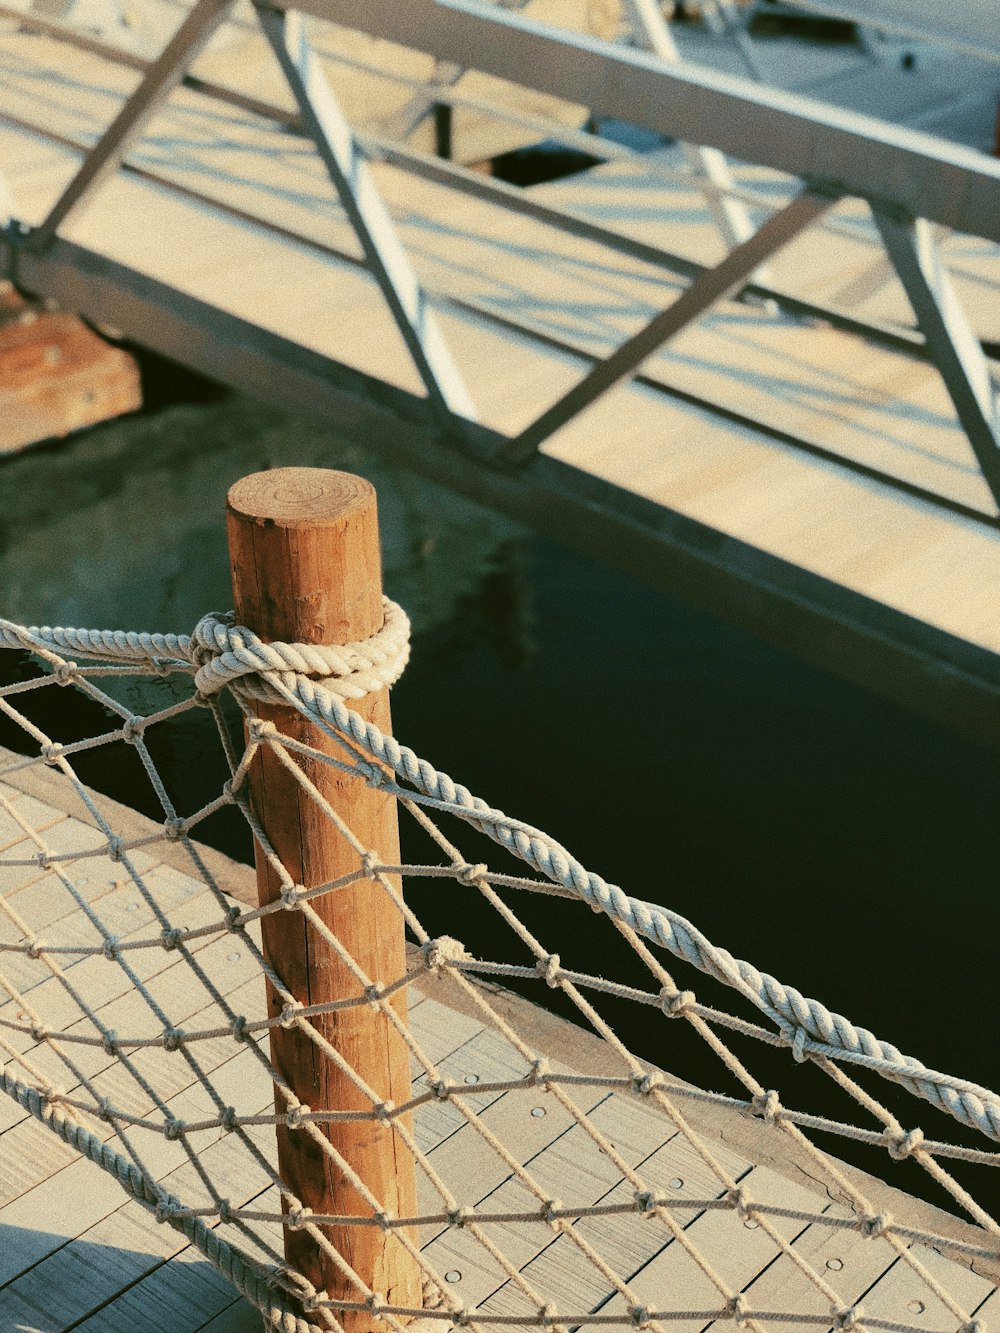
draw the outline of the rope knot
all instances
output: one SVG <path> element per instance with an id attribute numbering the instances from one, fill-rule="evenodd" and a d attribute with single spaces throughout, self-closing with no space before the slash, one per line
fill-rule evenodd
<path id="1" fill-rule="evenodd" d="M 543 1204 L 539 1211 L 540 1218 L 555 1230 L 559 1230 L 561 1226 L 561 1221 L 556 1215 L 558 1211 L 563 1209 L 564 1206 L 562 1201 L 558 1199 L 550 1199 Z"/>
<path id="2" fill-rule="evenodd" d="M 119 836 L 113 835 L 108 839 L 107 854 L 112 861 L 117 863 L 121 861 L 125 850 L 124 840 Z"/>
<path id="3" fill-rule="evenodd" d="M 170 1027 L 164 1031 L 163 1045 L 165 1050 L 172 1052 L 177 1051 L 180 1047 L 184 1039 L 184 1033 L 182 1029 L 174 1027 Z"/>
<path id="4" fill-rule="evenodd" d="M 834 1328 L 838 1330 L 853 1330 L 864 1317 L 863 1307 L 859 1304 L 853 1306 L 839 1308 L 835 1306 L 831 1307 Z"/>
<path id="5" fill-rule="evenodd" d="M 428 941 L 421 946 L 425 967 L 428 971 L 435 971 L 445 966 L 463 961 L 468 956 L 461 942 L 451 937 L 441 936 L 436 939 Z"/>
<path id="6" fill-rule="evenodd" d="M 298 1017 L 304 1007 L 302 1003 L 293 999 L 283 1005 L 278 1020 L 280 1026 L 286 1030 L 294 1026 L 298 1019 Z"/>
<path id="7" fill-rule="evenodd" d="M 46 743 L 40 747 L 40 754 L 44 761 L 48 765 L 55 765 L 62 756 L 64 752 L 62 745 Z"/>
<path id="8" fill-rule="evenodd" d="M 532 1082 L 536 1085 L 547 1085 L 547 1080 L 552 1071 L 548 1060 L 544 1057 L 539 1057 L 532 1062 L 531 1071 Z"/>
<path id="9" fill-rule="evenodd" d="M 286 1113 L 285 1122 L 289 1129 L 296 1129 L 301 1127 L 306 1122 L 305 1118 L 311 1115 L 311 1108 L 306 1104 L 298 1102 L 289 1107 Z"/>
<path id="10" fill-rule="evenodd" d="M 30 1032 L 33 1039 L 37 1042 L 42 1042 L 48 1039 L 48 1029 L 42 1024 L 38 1022 L 33 1022 L 30 1028 Z"/>
<path id="11" fill-rule="evenodd" d="M 199 621 L 192 635 L 189 652 L 196 669 L 194 682 L 197 693 L 207 701 L 226 687 L 244 700 L 289 703 L 290 696 L 314 700 L 318 688 L 346 700 L 355 700 L 395 683 L 404 670 L 409 654 L 409 621 L 400 607 L 383 597 L 383 626 L 367 640 L 341 645 L 265 642 L 246 628 L 235 624 L 233 614 L 209 613 Z M 252 720 L 247 727 L 252 741 L 264 741 L 270 733 L 264 730 L 255 733 Z"/>
<path id="12" fill-rule="evenodd" d="M 225 1106 L 220 1114 L 220 1127 L 227 1133 L 232 1132 L 238 1124 L 238 1120 L 236 1108 L 232 1106 Z"/>
<path id="13" fill-rule="evenodd" d="M 633 1074 L 632 1083 L 634 1091 L 643 1096 L 647 1095 L 655 1089 L 665 1086 L 665 1081 L 660 1071 L 653 1070 L 640 1074 Z"/>
<path id="14" fill-rule="evenodd" d="M 36 939 L 29 942 L 25 949 L 26 956 L 33 960 L 37 960 L 45 950 L 44 942 Z"/>
<path id="15" fill-rule="evenodd" d="M 98 1102 L 97 1109 L 97 1113 L 100 1119 L 111 1123 L 114 1114 L 112 1104 L 110 1100 L 107 1096 L 101 1096 Z"/>
<path id="16" fill-rule="evenodd" d="M 378 868 L 381 864 L 381 859 L 375 851 L 369 850 L 362 853 L 360 860 L 362 868 L 370 879 L 376 879 L 378 872 Z"/>
<path id="17" fill-rule="evenodd" d="M 670 1018 L 682 1017 L 691 1010 L 696 1003 L 696 998 L 693 992 L 688 990 L 681 991 L 668 987 L 662 987 L 659 996 L 661 1010 Z"/>
<path id="18" fill-rule="evenodd" d="M 142 739 L 146 724 L 146 719 L 140 716 L 134 715 L 126 719 L 122 727 L 122 739 L 126 743 L 135 745 Z"/>
<path id="19" fill-rule="evenodd" d="M 865 1215 L 860 1219 L 859 1229 L 863 1237 L 870 1239 L 882 1236 L 893 1224 L 894 1219 L 891 1213 L 886 1213 Z"/>
<path id="20" fill-rule="evenodd" d="M 637 1190 L 633 1195 L 638 1211 L 645 1215 L 652 1215 L 666 1203 L 665 1199 L 651 1191 L 643 1191 Z"/>
<path id="21" fill-rule="evenodd" d="M 160 938 L 162 947 L 168 951 L 176 949 L 178 945 L 183 938 L 185 933 L 183 929 L 179 927 L 169 927 L 162 930 Z"/>
<path id="22" fill-rule="evenodd" d="M 158 1200 L 154 1213 L 155 1218 L 158 1223 L 166 1223 L 177 1217 L 182 1210 L 178 1202 L 169 1198 Z"/>
<path id="23" fill-rule="evenodd" d="M 450 1093 L 450 1089 L 444 1081 L 440 1080 L 429 1083 L 429 1089 L 437 1100 L 442 1101 L 448 1100 Z"/>
<path id="24" fill-rule="evenodd" d="M 806 1044 L 809 1038 L 807 1031 L 802 1026 L 797 1026 L 792 1030 L 786 1030 L 784 1034 L 790 1045 L 793 1057 L 798 1064 L 804 1062 L 806 1058 Z"/>
<path id="25" fill-rule="evenodd" d="M 360 761 L 355 766 L 355 770 L 368 786 L 377 790 L 388 787 L 392 781 L 391 776 L 377 764 Z"/>
<path id="26" fill-rule="evenodd" d="M 749 1307 L 742 1293 L 738 1293 L 728 1299 L 724 1308 L 724 1314 L 728 1317 L 733 1319 L 744 1328 L 747 1324 Z"/>
<path id="27" fill-rule="evenodd" d="M 465 1205 L 448 1210 L 447 1214 L 448 1224 L 461 1230 L 474 1216 L 473 1210 Z"/>
<path id="28" fill-rule="evenodd" d="M 902 1160 L 922 1147 L 924 1140 L 923 1131 L 918 1127 L 904 1132 L 899 1130 L 887 1129 L 883 1135 L 883 1139 L 888 1149 L 890 1156 L 895 1160 Z"/>
<path id="29" fill-rule="evenodd" d="M 726 1193 L 726 1201 L 733 1207 L 741 1221 L 751 1220 L 754 1216 L 752 1201 L 742 1188 L 738 1187 Z"/>
<path id="30" fill-rule="evenodd" d="M 627 1314 L 634 1327 L 638 1328 L 642 1328 L 649 1324 L 651 1320 L 650 1310 L 647 1306 L 641 1305 L 628 1306 Z"/>
<path id="31" fill-rule="evenodd" d="M 396 1108 L 396 1104 L 391 1100 L 387 1100 L 373 1105 L 373 1111 L 375 1119 L 383 1125 L 391 1123 L 393 1119 L 393 1114 Z"/>
<path id="32" fill-rule="evenodd" d="M 535 970 L 545 983 L 555 989 L 559 984 L 559 979 L 561 972 L 558 953 L 550 953 L 539 959 L 535 966 Z"/>
<path id="33" fill-rule="evenodd" d="M 225 923 L 227 931 L 234 933 L 240 930 L 242 923 L 242 910 L 239 906 L 235 905 L 227 910 L 225 917 Z"/>
<path id="34" fill-rule="evenodd" d="M 78 667 L 76 663 L 72 661 L 62 661 L 54 669 L 53 674 L 57 682 L 61 686 L 66 686 L 74 683 L 77 677 Z"/>
<path id="35" fill-rule="evenodd" d="M 772 1089 L 761 1093 L 755 1094 L 752 1098 L 750 1104 L 751 1114 L 762 1119 L 765 1124 L 772 1125 L 779 1119 L 781 1111 L 779 1096 L 776 1090 Z"/>
<path id="36" fill-rule="evenodd" d="M 250 741 L 258 744 L 268 741 L 270 737 L 277 735 L 277 726 L 271 721 L 262 719 L 258 717 L 251 717 L 246 724 L 247 734 Z"/>
<path id="37" fill-rule="evenodd" d="M 109 961 L 117 961 L 120 957 L 120 937 L 111 935 L 104 938 L 102 946 L 102 953 L 105 959 Z"/>
<path id="38" fill-rule="evenodd" d="M 217 1206 L 217 1210 L 219 1218 L 221 1224 L 226 1225 L 231 1223 L 232 1219 L 232 1209 L 230 1201 L 226 1199 L 219 1199 Z"/>
<path id="39" fill-rule="evenodd" d="M 483 879 L 489 874 L 488 867 L 485 863 L 479 863 L 475 864 L 467 864 L 462 868 L 457 877 L 459 882 L 472 887 L 476 887 L 478 881 Z"/>
<path id="40" fill-rule="evenodd" d="M 301 896 L 305 891 L 304 886 L 295 884 L 289 884 L 282 887 L 280 894 L 280 899 L 284 910 L 294 910 L 298 907 Z"/>
<path id="41" fill-rule="evenodd" d="M 376 981 L 366 986 L 363 993 L 365 998 L 368 1002 L 370 1007 L 373 1011 L 378 1012 L 380 1008 L 380 1001 L 384 995 L 384 987 L 380 982 Z"/>
<path id="42" fill-rule="evenodd" d="M 248 1020 L 244 1015 L 239 1015 L 234 1018 L 232 1025 L 232 1034 L 235 1040 L 239 1042 L 244 1042 L 249 1040 L 249 1035 L 247 1029 Z"/>
<path id="43" fill-rule="evenodd" d="M 118 1044 L 117 1033 L 113 1030 L 108 1029 L 102 1036 L 102 1047 L 105 1053 L 110 1057 L 117 1057 L 120 1053 L 120 1049 Z"/>
<path id="44" fill-rule="evenodd" d="M 286 1227 L 291 1230 L 299 1230 L 307 1226 L 313 1214 L 311 1209 L 304 1205 L 301 1205 L 289 1210 L 286 1215 L 285 1222 Z"/>
<path id="45" fill-rule="evenodd" d="M 165 1138 L 169 1141 L 175 1141 L 181 1137 L 184 1132 L 185 1126 L 182 1120 L 175 1118 L 171 1118 L 166 1121 L 164 1132 Z"/>
<path id="46" fill-rule="evenodd" d="M 187 832 L 187 823 L 183 818 L 177 817 L 172 817 L 164 820 L 163 827 L 166 838 L 171 841 L 179 841 Z"/>

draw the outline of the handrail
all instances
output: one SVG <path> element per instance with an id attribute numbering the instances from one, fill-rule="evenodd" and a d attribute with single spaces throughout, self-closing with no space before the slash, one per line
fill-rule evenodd
<path id="1" fill-rule="evenodd" d="M 796 95 L 692 65 L 669 65 L 656 56 L 567 31 L 476 0 L 410 0 L 404 5 L 378 3 L 373 0 L 274 0 L 280 9 L 295 9 L 584 106 L 599 114 L 613 115 L 687 142 L 715 147 L 730 156 L 777 169 L 967 233 L 1000 242 L 1000 164 L 980 152 Z"/>

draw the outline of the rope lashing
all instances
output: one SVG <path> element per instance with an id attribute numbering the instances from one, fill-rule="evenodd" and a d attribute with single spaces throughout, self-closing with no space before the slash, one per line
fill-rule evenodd
<path id="1" fill-rule="evenodd" d="M 407 661 L 409 621 L 395 604 L 384 598 L 386 622 L 373 640 L 337 648 L 263 642 L 226 615 L 205 615 L 192 636 L 25 626 L 0 619 L 0 646 L 30 649 L 47 661 L 57 677 L 66 665 L 62 653 L 158 669 L 192 670 L 210 694 L 227 686 L 243 696 L 276 700 L 293 706 L 320 729 L 347 738 L 411 786 L 601 912 L 744 995 L 777 1026 L 798 1060 L 809 1055 L 849 1061 L 882 1074 L 966 1125 L 1000 1142 L 1000 1095 L 977 1084 L 936 1071 L 847 1019 L 710 942 L 692 923 L 664 906 L 637 899 L 585 867 L 549 835 L 496 809 L 350 709 L 345 702 L 398 679 Z M 386 782 L 382 770 L 372 765 L 372 781 Z M 686 991 L 677 1008 L 688 1007 Z M 300 662 L 310 673 L 295 669 Z"/>
<path id="2" fill-rule="evenodd" d="M 32 649 L 51 661 L 55 655 L 69 652 L 106 661 L 194 668 L 195 686 L 206 697 L 228 688 L 243 697 L 270 702 L 284 702 L 298 680 L 307 679 L 312 685 L 342 699 L 358 699 L 398 681 L 409 659 L 410 621 L 401 606 L 383 596 L 384 625 L 367 640 L 340 645 L 265 642 L 247 628 L 237 625 L 231 613 L 208 613 L 198 622 L 192 635 L 184 635 L 18 625 L 0 619 L 0 646 Z M 68 665 L 72 678 L 73 663 L 51 662 L 57 670 Z M 134 722 L 125 728 L 131 735 L 135 730 Z"/>
<path id="3" fill-rule="evenodd" d="M 318 687 L 345 699 L 358 699 L 398 681 L 408 661 L 410 621 L 401 607 L 387 598 L 383 598 L 384 624 L 370 639 L 341 646 L 275 642 L 265 643 L 251 631 L 234 623 L 233 617 L 210 614 L 202 618 L 191 637 L 190 655 L 197 668 L 194 685 L 205 696 L 228 687 L 245 697 L 272 703 L 285 701 L 285 695 L 274 688 L 278 681 L 287 690 L 293 689 L 298 678 L 305 677 Z"/>

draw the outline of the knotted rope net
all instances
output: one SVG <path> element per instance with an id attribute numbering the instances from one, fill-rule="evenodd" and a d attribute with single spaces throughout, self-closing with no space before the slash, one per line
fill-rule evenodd
<path id="1" fill-rule="evenodd" d="M 704 1328 L 718 1320 L 757 1330 L 778 1322 L 841 1329 L 980 1331 L 1000 1274 L 1000 1227 L 954 1172 L 1000 1164 L 1000 1098 L 984 1086 L 937 1071 L 711 942 L 684 917 L 606 882 L 541 830 L 497 810 L 361 717 L 348 703 L 397 679 L 408 657 L 407 617 L 387 601 L 384 627 L 371 641 L 338 649 L 264 643 L 226 616 L 205 616 L 191 636 L 0 626 L 0 643 L 32 653 L 38 671 L 0 689 L 0 710 L 24 740 L 0 762 L 0 1080 L 16 1105 L 0 1124 L 0 1152 L 15 1160 L 34 1120 L 119 1180 L 125 1192 L 205 1255 L 277 1328 L 292 1333 L 343 1328 L 361 1316 L 396 1332 L 428 1314 L 457 1326 Z M 270 811 L 251 803 L 248 776 L 266 751 L 352 849 L 353 871 L 331 883 L 297 884 L 269 840 Z M 321 899 L 373 883 L 412 941 L 399 975 L 367 976 L 322 919 Z M 358 839 L 309 775 L 318 764 L 393 799 L 434 851 L 425 863 L 398 864 Z M 216 797 L 195 811 L 182 811 L 153 759 L 150 737 L 209 709 L 229 777 Z M 347 970 L 352 984 L 336 1002 L 304 1004 L 261 948 L 262 921 L 289 912 Z M 392 1104 L 371 1087 L 329 1039 L 330 1013 L 362 1009 L 407 1048 L 413 1076 L 410 1100 Z M 201 824 L 226 807 L 243 817 L 281 890 L 265 907 L 234 899 L 196 835 Z M 122 829 L 74 769 L 80 755 L 115 745 L 135 751 L 162 812 L 160 821 Z M 416 1212 L 400 1215 L 340 1155 L 330 1131 L 339 1119 L 378 1126 L 416 1171 Z M 820 1073 L 853 1102 L 852 1121 L 791 1104 L 754 1076 L 742 1052 L 758 1043 Z M 352 1214 L 315 1214 L 283 1176 L 275 1148 L 276 1130 L 303 1137 L 362 1203 Z M 272 1058 L 268 1038 L 275 1027 L 293 1033 L 360 1093 L 362 1110 L 304 1103 Z M 420 1271 L 422 1299 L 402 1304 L 360 1278 L 338 1237 L 373 1226 Z M 948 1208 L 918 1202 L 817 1146 L 815 1135 L 918 1164 Z M 63 742 L 36 719 L 40 691 L 79 690 L 110 719 L 100 734 Z M 573 968 L 572 943 L 598 931 L 629 945 L 633 976 L 625 983 Z M 672 1074 L 670 1052 L 680 1024 L 711 1051 L 726 1092 L 699 1087 Z M 439 882 L 454 930 L 432 935 L 400 889 Z M 326 1291 L 284 1255 L 288 1233 L 306 1236 L 340 1286 Z M 254 714 L 260 703 L 290 706 L 315 729 L 315 744 L 287 736 Z M 541 894 L 564 916 L 555 945 L 523 920 L 517 905 Z M 907 1093 L 938 1127 L 905 1126 L 880 1098 L 879 1085 Z M 136 711 L 134 684 L 167 676 L 180 683 L 168 706 Z M 642 1055 L 632 1050 L 602 1010 L 608 1002 L 641 1015 Z M 550 1021 L 518 994 L 559 992 L 581 1028 Z M 495 957 L 473 952 L 458 938 L 474 910 L 489 917 Z M 42 769 L 75 800 L 76 815 L 37 798 L 28 779 Z M 501 869 L 458 850 L 469 829 L 501 849 Z M 698 972 L 731 1004 L 699 999 L 691 987 Z M 409 991 L 410 1021 L 400 1019 L 399 993 Z"/>

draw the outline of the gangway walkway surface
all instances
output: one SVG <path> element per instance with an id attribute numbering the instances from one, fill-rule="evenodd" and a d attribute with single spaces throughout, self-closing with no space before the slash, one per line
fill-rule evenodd
<path id="1" fill-rule="evenodd" d="M 213 84 L 170 86 L 196 55 L 197 42 L 173 61 L 120 60 L 97 39 L 71 44 L 10 19 L 0 30 L 0 162 L 13 216 L 0 265 L 20 286 L 223 381 L 290 408 L 316 411 L 450 486 L 729 618 L 789 649 L 981 738 L 1000 737 L 1000 636 L 991 589 L 1000 581 L 1000 438 L 988 356 L 997 350 L 996 295 L 1000 277 L 1000 168 L 981 153 L 720 75 L 676 66 L 480 4 L 361 5 L 315 0 L 305 8 L 368 31 L 383 63 L 408 40 L 508 80 L 517 51 L 537 51 L 518 78 L 565 111 L 557 131 L 595 99 L 594 71 L 605 70 L 602 108 L 661 129 L 679 114 L 678 136 L 731 151 L 732 191 L 759 231 L 730 256 L 703 189 L 675 145 L 642 156 L 608 145 L 604 164 L 568 179 L 524 191 L 361 130 L 352 138 L 336 104 L 337 61 L 314 59 L 282 8 L 264 11 L 306 110 L 297 109 L 262 33 L 257 40 L 274 73 L 263 89 L 240 78 L 249 61 L 245 43 L 210 53 Z M 143 90 L 159 70 L 166 82 L 145 108 Z M 369 160 L 355 198 L 349 178 L 362 154 Z M 677 300 L 677 328 L 660 313 Z M 122 130 L 122 108 L 141 110 Z"/>

